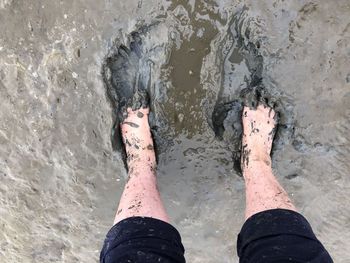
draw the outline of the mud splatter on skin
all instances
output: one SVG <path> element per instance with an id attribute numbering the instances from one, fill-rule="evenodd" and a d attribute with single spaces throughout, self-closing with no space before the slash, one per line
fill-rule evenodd
<path id="1" fill-rule="evenodd" d="M 134 161 L 138 161 L 140 158 L 139 154 L 132 154 L 128 153 L 127 156 L 127 164 L 129 164 L 129 163 Z"/>
<path id="2" fill-rule="evenodd" d="M 153 145 L 149 144 L 147 147 L 147 150 L 154 150 L 154 149 Z"/>
<path id="3" fill-rule="evenodd" d="M 137 113 L 137 117 L 142 118 L 143 118 L 144 114 L 142 112 L 138 111 Z"/>
<path id="4" fill-rule="evenodd" d="M 251 128 L 251 132 L 249 136 L 250 136 L 254 133 L 259 133 L 259 129 L 257 128 L 255 128 L 255 122 L 257 121 L 252 121 L 250 122 Z"/>
<path id="5" fill-rule="evenodd" d="M 127 146 L 132 146 L 132 144 L 128 141 L 129 140 L 125 138 L 124 140 L 125 144 L 129 145 Z"/>
<path id="6" fill-rule="evenodd" d="M 139 200 L 134 200 L 134 203 L 136 204 L 134 204 L 129 207 L 128 206 L 128 210 L 135 210 L 135 212 L 139 212 L 139 210 L 142 206 L 141 203 L 143 203 Z"/>
<path id="7" fill-rule="evenodd" d="M 128 125 L 134 128 L 139 128 L 139 125 L 135 123 L 131 122 L 123 122 L 123 124 Z"/>
<path id="8" fill-rule="evenodd" d="M 251 149 L 246 148 L 249 146 L 247 144 L 243 146 L 242 149 L 242 158 L 241 156 L 242 160 L 241 158 L 242 162 L 242 167 L 248 167 L 249 163 L 249 156 L 251 152 Z"/>
<path id="9" fill-rule="evenodd" d="M 269 140 L 273 140 L 274 137 L 276 133 L 277 129 L 277 127 L 274 127 L 268 135 L 269 135 L 269 139 L 268 137 Z M 267 123 L 269 124 L 271 122 L 268 121 Z M 278 122 L 276 122 L 277 124 L 278 126 Z"/>

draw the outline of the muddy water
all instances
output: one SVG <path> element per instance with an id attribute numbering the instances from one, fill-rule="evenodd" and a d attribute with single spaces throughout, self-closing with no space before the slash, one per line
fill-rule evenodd
<path id="1" fill-rule="evenodd" d="M 159 157 L 159 186 L 172 220 L 182 234 L 188 262 L 218 262 L 238 262 L 235 251 L 235 239 L 243 222 L 244 206 L 244 183 L 232 164 L 240 128 L 236 121 L 239 103 L 220 120 L 221 140 L 217 138 L 215 122 L 224 115 L 212 116 L 217 106 L 227 102 L 240 101 L 240 92 L 251 85 L 256 76 L 261 76 L 262 84 L 275 100 L 281 114 L 281 126 L 273 157 L 274 171 L 302 213 L 308 217 L 316 233 L 337 262 L 349 262 L 349 183 L 350 75 L 350 7 L 348 1 L 204 1 L 22 1 L 0 0 L 0 179 L 0 262 L 96 262 L 102 241 L 113 220 L 115 209 L 124 183 L 125 173 L 119 154 L 113 151 L 110 138 L 113 121 L 113 113 L 106 95 L 101 70 L 106 55 L 119 43 L 128 43 L 128 33 L 143 26 L 150 27 L 145 37 L 146 49 L 153 64 L 152 75 L 153 120 L 166 147 Z"/>

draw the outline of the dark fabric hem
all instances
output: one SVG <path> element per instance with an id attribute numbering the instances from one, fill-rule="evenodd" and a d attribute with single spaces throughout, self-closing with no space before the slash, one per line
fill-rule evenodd
<path id="1" fill-rule="evenodd" d="M 261 212 L 254 215 L 247 219 L 242 228 L 237 241 L 237 252 L 241 262 L 280 262 L 279 258 L 286 258 L 288 262 L 333 262 L 328 253 L 320 242 L 316 237 L 308 221 L 300 214 L 292 210 L 280 209 L 273 209 Z M 316 261 L 312 260 L 317 259 Z"/>
<path id="2" fill-rule="evenodd" d="M 185 262 L 184 255 L 184 248 L 181 242 L 181 237 L 178 231 L 170 224 L 161 220 L 148 217 L 130 217 L 119 222 L 111 228 L 106 237 L 103 248 L 100 255 L 100 262 L 106 263 L 117 262 L 127 262 L 130 258 L 131 262 L 157 262 L 155 260 L 159 260 L 159 262 Z"/>

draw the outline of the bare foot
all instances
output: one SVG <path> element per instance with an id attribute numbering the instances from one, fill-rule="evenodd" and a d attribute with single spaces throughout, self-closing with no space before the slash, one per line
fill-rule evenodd
<path id="1" fill-rule="evenodd" d="M 241 166 L 242 170 L 249 167 L 250 164 L 254 162 L 263 162 L 267 165 L 271 165 L 271 159 L 270 155 L 276 126 L 276 115 L 275 111 L 271 108 L 260 103 L 256 109 L 251 109 L 248 107 L 244 107 L 242 119 L 243 123 L 242 151 L 241 160 Z"/>
<path id="2" fill-rule="evenodd" d="M 129 107 L 127 110 L 127 115 L 126 119 L 122 122 L 121 127 L 122 136 L 126 151 L 127 155 L 127 164 L 130 171 L 134 169 L 134 172 L 145 170 L 153 172 L 156 165 L 156 161 L 154 149 L 153 141 L 149 124 L 148 119 L 149 112 L 149 108 L 142 108 L 135 110 Z"/>

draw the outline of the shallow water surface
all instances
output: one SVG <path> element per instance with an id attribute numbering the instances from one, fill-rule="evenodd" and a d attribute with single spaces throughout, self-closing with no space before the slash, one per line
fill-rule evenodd
<path id="1" fill-rule="evenodd" d="M 302 213 L 308 218 L 316 233 L 336 262 L 346 263 L 350 257 L 348 250 L 350 237 L 349 227 L 350 211 L 348 206 L 350 185 L 349 177 L 350 81 L 350 5 L 348 1 L 258 1 L 206 0 L 96 1 L 88 0 L 64 1 L 26 1 L 0 0 L 0 234 L 0 262 L 97 262 L 103 239 L 111 225 L 126 175 L 120 155 L 112 149 L 111 140 L 113 116 L 101 72 L 106 57 L 121 43 L 127 44 L 129 33 L 142 27 L 150 28 L 145 35 L 145 48 L 152 66 L 151 74 L 154 121 L 162 146 L 158 169 L 159 187 L 173 223 L 182 234 L 188 262 L 227 262 L 239 262 L 236 253 L 236 237 L 244 220 L 244 183 L 234 165 L 235 153 L 239 151 L 239 116 L 241 91 L 260 78 L 268 93 L 274 98 L 281 115 L 278 137 L 273 156 L 274 171 Z M 233 101 L 238 104 L 222 118 L 218 106 Z"/>

